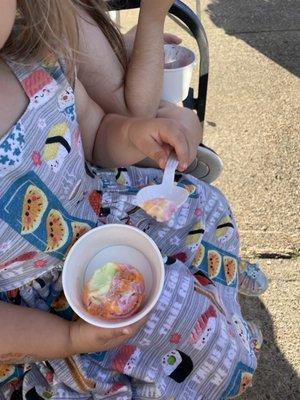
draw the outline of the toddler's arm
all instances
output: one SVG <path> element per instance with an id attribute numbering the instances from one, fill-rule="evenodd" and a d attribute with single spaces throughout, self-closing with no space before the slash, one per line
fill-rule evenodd
<path id="1" fill-rule="evenodd" d="M 161 101 L 159 109 L 157 115 L 158 118 L 164 118 L 171 119 L 180 123 L 180 125 L 185 127 L 187 133 L 186 136 L 189 148 L 189 152 L 190 156 L 189 160 L 189 164 L 193 161 L 196 156 L 198 147 L 203 139 L 203 131 L 197 115 L 195 112 L 187 108 L 178 106 L 165 101 Z M 144 167 L 158 167 L 156 162 L 148 158 L 137 164 Z"/>
<path id="2" fill-rule="evenodd" d="M 162 84 L 164 59 L 163 54 L 163 30 L 166 14 L 173 1 L 169 0 L 142 0 L 135 41 L 129 64 L 125 75 L 117 58 L 101 30 L 82 11 L 79 18 L 80 36 L 80 48 L 78 72 L 78 76 L 89 94 L 106 113 L 116 113 L 124 115 L 141 116 L 151 117 L 156 115 L 160 100 Z"/>
<path id="3" fill-rule="evenodd" d="M 179 160 L 179 170 L 186 169 L 191 158 L 193 150 L 189 146 L 185 126 L 171 119 L 163 118 L 140 118 L 128 117 L 115 114 L 110 114 L 104 115 L 103 111 L 89 96 L 79 80 L 76 81 L 75 93 L 78 121 L 80 126 L 85 155 L 86 159 L 100 166 L 110 168 L 135 164 L 147 157 L 155 160 L 160 167 L 164 168 L 171 149 L 175 151 Z"/>
<path id="4" fill-rule="evenodd" d="M 41 311 L 0 302 L 0 319 L 1 323 L 0 336 L 0 364 L 20 364 L 26 362 L 31 362 L 41 360 L 47 360 L 68 357 L 75 354 L 89 352 L 104 351 L 117 346 L 134 334 L 139 330 L 144 323 L 145 319 L 125 329 L 106 329 L 98 328 L 88 324 L 81 320 L 74 322 L 70 322 L 52 314 Z"/>
<path id="5" fill-rule="evenodd" d="M 0 363 L 10 364 L 16 364 L 34 360 L 42 360 L 67 357 L 72 354 L 70 338 L 70 323 L 56 316 L 40 311 L 4 303 L 0 301 L 0 319 L 1 323 L 0 336 Z"/>

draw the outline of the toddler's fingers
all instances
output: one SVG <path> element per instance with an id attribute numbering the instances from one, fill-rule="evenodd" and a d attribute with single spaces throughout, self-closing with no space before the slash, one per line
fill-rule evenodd
<path id="1" fill-rule="evenodd" d="M 164 168 L 166 162 L 168 157 L 168 151 L 166 151 L 166 147 L 164 146 L 164 142 L 160 139 L 159 135 L 159 131 L 161 123 L 158 119 L 150 119 L 146 122 L 149 124 L 149 130 L 147 134 L 141 134 L 141 130 L 144 128 L 140 121 L 136 121 L 135 129 L 132 129 L 131 134 L 129 134 L 129 138 L 134 146 L 146 157 L 148 157 L 153 160 L 158 164 L 160 168 Z"/>
<path id="2" fill-rule="evenodd" d="M 166 148 L 163 144 L 159 144 L 154 138 L 151 138 L 151 142 L 146 143 L 144 149 L 142 149 L 145 155 L 156 161 L 160 168 L 162 169 L 164 168 L 167 161 L 168 155 L 169 154 Z"/>
<path id="3" fill-rule="evenodd" d="M 133 324 L 127 327 L 123 328 L 123 334 L 128 336 L 132 336 L 138 332 L 144 325 L 148 319 L 148 316 L 145 316 L 145 317 Z"/>
<path id="4" fill-rule="evenodd" d="M 133 335 L 138 332 L 143 325 L 144 325 L 148 318 L 147 316 L 135 323 L 126 327 L 108 330 L 109 329 L 105 329 L 109 336 L 109 338 L 114 339 L 125 337 L 124 338 L 125 341 L 126 337 L 129 337 Z"/>
<path id="5" fill-rule="evenodd" d="M 129 335 L 137 333 L 144 325 L 148 319 L 149 318 L 148 315 L 147 315 L 139 321 L 133 324 L 126 328 L 124 329 L 129 329 Z"/>
<path id="6" fill-rule="evenodd" d="M 166 129 L 161 129 L 160 136 L 163 142 L 167 143 L 173 147 L 175 151 L 179 161 L 179 165 L 178 169 L 182 171 L 186 169 L 188 165 L 189 159 L 189 146 L 186 138 L 179 126 L 176 122 L 170 121 Z"/>
<path id="7" fill-rule="evenodd" d="M 126 337 L 130 336 L 131 331 L 128 331 L 127 328 L 121 327 L 123 328 L 115 328 L 111 329 L 105 328 L 94 328 L 97 329 L 97 333 L 101 339 L 101 340 L 105 339 L 106 340 L 117 340 L 123 338 L 125 341 Z"/>

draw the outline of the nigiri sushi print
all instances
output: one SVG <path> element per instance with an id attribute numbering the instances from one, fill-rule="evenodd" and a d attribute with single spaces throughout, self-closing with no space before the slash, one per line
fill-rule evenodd
<path id="1" fill-rule="evenodd" d="M 31 252 L 24 253 L 18 256 L 11 260 L 7 261 L 4 263 L 0 264 L 0 270 L 4 269 L 8 267 L 11 267 L 19 265 L 25 262 L 33 259 L 38 253 L 35 251 L 29 251 Z"/>
<path id="2" fill-rule="evenodd" d="M 54 125 L 50 130 L 47 138 L 45 144 L 43 155 L 43 159 L 49 166 L 54 173 L 57 173 L 61 168 L 66 157 L 67 157 L 71 150 L 70 141 L 71 143 L 71 136 L 70 131 L 67 124 L 65 122 Z"/>
<path id="3" fill-rule="evenodd" d="M 216 228 L 215 235 L 217 239 L 220 243 L 224 243 L 231 239 L 233 235 L 234 231 L 234 226 L 232 220 L 229 216 L 225 216 L 219 221 L 217 226 Z"/>
<path id="4" fill-rule="evenodd" d="M 75 119 L 75 105 L 74 103 L 75 99 L 73 91 L 71 87 L 68 87 L 58 95 L 58 105 L 59 109 L 65 116 L 69 121 L 74 121 Z"/>
<path id="5" fill-rule="evenodd" d="M 22 81 L 22 84 L 26 93 L 30 99 L 29 109 L 35 109 L 41 106 L 46 104 L 56 93 L 58 89 L 58 85 L 54 79 L 42 69 L 38 69 L 33 72 Z"/>
<path id="6" fill-rule="evenodd" d="M 111 365 L 112 369 L 121 373 L 127 374 L 127 375 L 131 374 L 133 370 L 137 364 L 140 358 L 141 354 L 141 353 L 140 349 L 133 345 L 129 344 L 123 346 L 122 347 L 113 360 Z"/>
<path id="7" fill-rule="evenodd" d="M 199 221 L 194 225 L 187 235 L 185 243 L 191 251 L 196 251 L 200 244 L 204 233 L 204 228 L 201 222 Z"/>
<path id="8" fill-rule="evenodd" d="M 198 318 L 189 338 L 189 342 L 192 346 L 198 350 L 200 350 L 205 347 L 212 337 L 215 331 L 216 327 L 216 315 L 217 317 L 216 311 L 211 304 L 208 309 Z"/>

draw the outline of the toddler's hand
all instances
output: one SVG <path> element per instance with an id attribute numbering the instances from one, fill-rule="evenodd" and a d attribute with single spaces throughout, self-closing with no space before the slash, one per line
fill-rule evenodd
<path id="1" fill-rule="evenodd" d="M 73 354 L 106 351 L 118 346 L 133 336 L 139 331 L 146 321 L 147 316 L 140 321 L 134 324 L 124 328 L 113 329 L 99 328 L 87 323 L 80 319 L 70 324 L 70 353 Z"/>
<path id="2" fill-rule="evenodd" d="M 182 124 L 185 128 L 184 132 L 186 135 L 186 139 L 188 143 L 189 149 L 189 157 L 188 166 L 192 163 L 196 156 L 198 147 L 202 141 L 203 137 L 202 127 L 199 121 L 197 114 L 193 111 L 187 108 L 170 103 L 162 101 L 157 115 L 160 118 L 170 118 Z"/>
<path id="3" fill-rule="evenodd" d="M 179 162 L 178 170 L 184 171 L 189 164 L 190 160 L 193 156 L 187 138 L 187 132 L 185 126 L 173 119 L 162 118 L 140 119 L 131 119 L 128 129 L 128 139 L 135 148 L 146 157 L 150 158 L 158 164 L 160 168 L 164 169 L 171 150 L 174 150 L 178 158 Z"/>

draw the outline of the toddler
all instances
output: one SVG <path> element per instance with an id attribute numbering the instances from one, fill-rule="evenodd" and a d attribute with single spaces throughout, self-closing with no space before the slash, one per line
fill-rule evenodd
<path id="1" fill-rule="evenodd" d="M 177 183 L 190 192 L 188 201 L 167 224 L 158 223 L 133 205 L 136 192 L 144 185 L 161 182 L 163 172 L 159 169 L 141 169 L 131 166 L 149 156 L 163 169 L 171 148 L 179 158 L 179 171 L 185 170 L 193 154 L 187 138 L 189 132 L 180 121 L 170 118 L 130 117 L 104 112 L 91 98 L 76 75 L 76 11 L 71 1 L 47 0 L 0 0 L 0 174 L 1 178 L 0 201 L 0 398 L 7 399 L 89 399 L 225 399 L 242 394 L 251 381 L 256 365 L 256 354 L 261 344 L 261 335 L 256 325 L 243 320 L 237 300 L 237 276 L 239 268 L 239 241 L 235 221 L 228 203 L 218 190 L 183 173 L 177 173 Z M 68 250 L 82 234 L 102 223 L 125 223 L 134 225 L 145 232 L 155 240 L 165 259 L 166 279 L 161 297 L 147 320 L 124 329 L 110 330 L 90 326 L 76 317 L 68 305 L 62 292 L 61 269 Z M 167 13 L 170 0 L 161 11 Z M 91 164 L 100 165 L 103 169 L 95 168 Z"/>

